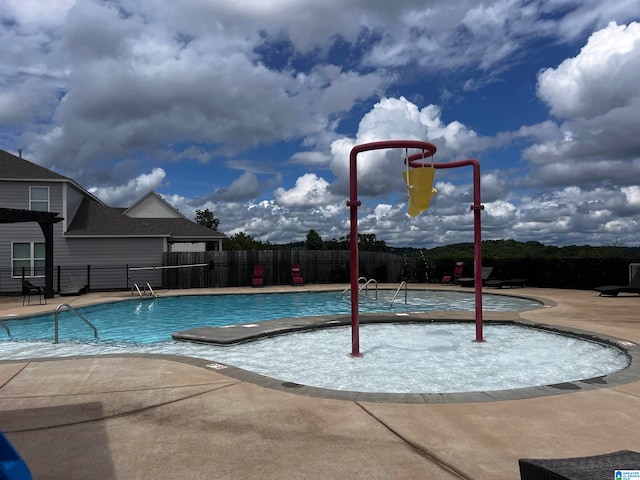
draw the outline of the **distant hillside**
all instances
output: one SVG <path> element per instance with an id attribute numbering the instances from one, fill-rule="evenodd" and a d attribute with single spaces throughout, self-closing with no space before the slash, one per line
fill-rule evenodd
<path id="1" fill-rule="evenodd" d="M 640 258 L 640 247 L 605 246 L 595 247 L 587 245 L 579 246 L 573 245 L 560 247 L 556 246 L 548 246 L 536 241 L 520 242 L 513 240 L 487 240 L 482 242 L 482 254 L 484 258 L 504 259 L 569 258 L 606 258 L 610 259 L 617 258 Z M 473 243 L 460 243 L 430 249 L 402 248 L 389 247 L 388 251 L 400 254 L 416 254 L 421 251 L 429 260 L 446 259 L 469 260 L 473 259 L 474 252 Z"/>

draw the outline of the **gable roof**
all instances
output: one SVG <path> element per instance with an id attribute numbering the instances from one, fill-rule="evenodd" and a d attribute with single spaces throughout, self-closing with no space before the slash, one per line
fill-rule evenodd
<path id="1" fill-rule="evenodd" d="M 21 180 L 71 180 L 66 177 L 41 166 L 14 155 L 4 150 L 0 149 L 0 179 Z"/>
<path id="2" fill-rule="evenodd" d="M 223 239 L 227 237 L 218 231 L 196 223 L 185 218 L 138 218 L 136 219 L 157 230 L 169 233 L 171 236 L 171 240 L 178 241 L 205 241 L 215 239 Z"/>
<path id="3" fill-rule="evenodd" d="M 226 238 L 225 235 L 214 229 L 209 228 L 199 224 L 188 218 L 156 192 L 151 190 L 124 211 L 124 215 L 134 218 L 158 230 L 171 234 L 172 240 L 189 241 L 203 241 Z"/>
<path id="4" fill-rule="evenodd" d="M 179 218 L 133 218 L 123 214 L 122 209 L 112 208 L 84 198 L 79 208 L 65 235 L 70 238 L 99 237 L 166 237 L 173 241 L 194 242 L 200 242 L 224 239 L 225 235 L 180 216 Z"/>
<path id="5" fill-rule="evenodd" d="M 114 209 L 91 200 L 87 198 L 84 198 L 64 236 L 70 237 L 169 237 L 170 235 L 142 222 L 138 220 L 127 216 Z"/>
<path id="6" fill-rule="evenodd" d="M 153 190 L 151 190 L 146 194 L 135 202 L 128 208 L 124 210 L 125 215 L 136 218 L 182 218 L 190 221 L 182 213 Z"/>
<path id="7" fill-rule="evenodd" d="M 102 204 L 104 203 L 73 180 L 46 168 L 24 159 L 24 158 L 14 155 L 4 150 L 0 149 L 0 180 L 13 181 L 31 181 L 62 182 L 70 184 L 77 188 L 84 195 L 89 197 Z"/>

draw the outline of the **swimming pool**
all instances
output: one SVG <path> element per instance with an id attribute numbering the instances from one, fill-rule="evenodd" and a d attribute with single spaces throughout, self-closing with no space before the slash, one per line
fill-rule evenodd
<path id="1" fill-rule="evenodd" d="M 91 306 L 76 309 L 97 327 L 99 342 L 117 342 L 127 344 L 150 344 L 171 340 L 171 334 L 183 330 L 205 326 L 223 326 L 235 324 L 254 323 L 279 318 L 291 318 L 350 313 L 350 299 L 335 292 L 310 292 L 209 295 L 183 296 L 140 299 Z M 409 291 L 407 305 L 402 292 L 391 307 L 391 300 L 395 291 L 379 290 L 376 301 L 374 292 L 370 291 L 368 295 L 361 294 L 360 312 L 365 313 L 432 311 L 472 311 L 475 307 L 474 293 L 452 291 Z M 54 340 L 54 315 L 50 314 L 17 320 L 4 320 L 14 339 L 20 341 Z M 59 316 L 59 341 L 93 341 L 93 331 L 70 311 L 62 311 Z M 532 300 L 509 296 L 484 294 L 483 299 L 483 309 L 487 311 L 507 311 L 531 309 L 540 307 L 542 303 Z"/>
<path id="2" fill-rule="evenodd" d="M 276 318 L 350 313 L 350 302 L 337 292 L 296 292 L 288 293 L 168 297 L 112 303 L 77 309 L 98 326 L 99 342 L 93 339 L 91 330 L 70 312 L 61 313 L 60 344 L 53 344 L 53 315 L 5 321 L 18 341 L 0 341 L 0 358 L 5 360 L 111 354 L 164 354 L 196 358 L 211 362 L 210 367 L 223 370 L 233 366 L 256 374 L 253 379 L 280 379 L 284 385 L 304 385 L 335 391 L 419 394 L 505 390 L 567 382 L 606 375 L 629 366 L 630 358 L 622 349 L 601 343 L 516 325 L 485 325 L 485 343 L 471 342 L 473 323 L 405 323 L 405 319 L 419 317 L 410 314 L 400 323 L 361 326 L 364 358 L 349 357 L 350 330 L 347 326 L 285 334 L 232 346 L 207 345 L 174 341 L 171 332 L 204 326 L 254 323 Z M 410 291 L 408 304 L 397 303 L 390 309 L 390 300 L 394 292 L 379 291 L 377 301 L 364 297 L 361 312 L 422 312 L 431 310 L 468 311 L 475 307 L 473 292 Z M 484 309 L 488 311 L 524 310 L 543 306 L 537 301 L 501 295 L 483 295 Z"/>

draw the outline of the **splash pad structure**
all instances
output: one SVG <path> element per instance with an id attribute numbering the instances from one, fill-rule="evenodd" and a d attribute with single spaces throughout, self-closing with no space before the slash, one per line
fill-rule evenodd
<path id="1" fill-rule="evenodd" d="M 480 165 L 476 159 L 470 159 L 448 162 L 435 163 L 433 159 L 437 149 L 435 145 L 428 142 L 413 140 L 390 140 L 357 145 L 350 151 L 350 197 L 346 205 L 350 207 L 350 268 L 351 310 L 352 356 L 361 357 L 359 337 L 359 291 L 358 287 L 359 269 L 358 246 L 358 207 L 362 205 L 358 198 L 357 171 L 357 156 L 361 153 L 374 150 L 389 149 L 404 149 L 407 153 L 405 160 L 408 168 L 425 168 L 443 169 L 473 166 L 473 203 L 470 208 L 474 213 L 474 266 L 475 300 L 475 342 L 483 342 L 482 295 L 481 218 L 480 214 L 484 207 L 481 203 L 480 184 Z M 408 149 L 421 151 L 412 155 L 408 155 Z M 424 162 L 425 158 L 430 158 L 432 162 Z"/>

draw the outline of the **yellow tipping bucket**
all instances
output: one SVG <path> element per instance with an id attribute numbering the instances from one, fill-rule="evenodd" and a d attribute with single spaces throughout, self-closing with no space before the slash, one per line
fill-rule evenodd
<path id="1" fill-rule="evenodd" d="M 416 168 L 412 168 L 402 173 L 408 188 L 409 197 L 408 208 L 408 214 L 413 217 L 417 216 L 421 212 L 428 209 L 430 205 L 430 201 L 432 197 L 437 191 L 433 186 L 435 172 L 435 168 L 431 167 L 420 167 Z"/>

